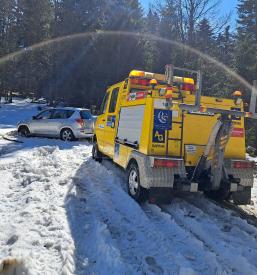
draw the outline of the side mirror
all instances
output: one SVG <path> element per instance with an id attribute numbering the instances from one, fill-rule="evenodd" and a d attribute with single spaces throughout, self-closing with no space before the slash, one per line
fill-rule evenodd
<path id="1" fill-rule="evenodd" d="M 38 117 L 34 116 L 33 115 L 32 120 L 37 120 L 37 118 Z"/>

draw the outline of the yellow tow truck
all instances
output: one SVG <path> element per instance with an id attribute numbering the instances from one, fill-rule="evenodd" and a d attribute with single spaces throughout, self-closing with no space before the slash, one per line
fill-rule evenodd
<path id="1" fill-rule="evenodd" d="M 127 172 L 127 185 L 129 194 L 137 201 L 143 201 L 147 199 L 153 203 L 160 201 L 169 202 L 173 194 L 180 192 L 195 192 L 202 191 L 209 197 L 223 200 L 232 198 L 235 204 L 249 204 L 251 197 L 251 189 L 253 185 L 253 175 L 255 163 L 246 159 L 244 117 L 257 118 L 255 110 L 257 91 L 254 87 L 249 112 L 244 112 L 244 105 L 239 91 L 235 92 L 232 99 L 201 96 L 202 77 L 201 72 L 167 65 L 165 75 L 133 70 L 127 79 L 108 88 L 103 101 L 95 126 L 94 142 L 92 152 L 93 159 L 100 162 L 105 157 L 110 158 Z M 190 74 L 192 77 L 183 77 Z"/>

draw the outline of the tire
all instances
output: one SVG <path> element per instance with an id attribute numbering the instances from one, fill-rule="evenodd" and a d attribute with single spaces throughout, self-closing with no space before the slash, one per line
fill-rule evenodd
<path id="1" fill-rule="evenodd" d="M 30 132 L 27 126 L 20 126 L 18 129 L 18 134 L 23 137 L 29 137 L 30 133 Z"/>
<path id="2" fill-rule="evenodd" d="M 99 151 L 98 146 L 96 142 L 94 142 L 92 150 L 92 158 L 96 161 L 100 163 L 102 162 L 102 153 Z"/>
<path id="3" fill-rule="evenodd" d="M 132 198 L 138 202 L 143 202 L 147 200 L 147 190 L 140 185 L 140 176 L 138 166 L 135 162 L 132 162 L 129 166 L 127 170 L 127 189 L 129 194 Z"/>
<path id="4" fill-rule="evenodd" d="M 223 187 L 218 190 L 206 191 L 204 191 L 204 195 L 209 198 L 214 200 L 221 201 L 229 199 L 230 195 L 231 195 L 230 191 L 228 187 L 228 185 L 223 185 Z"/>
<path id="5" fill-rule="evenodd" d="M 68 142 L 73 141 L 75 140 L 75 139 L 74 135 L 71 129 L 65 128 L 67 129 L 63 129 L 60 134 L 60 138 L 64 141 L 70 141 Z"/>
<path id="6" fill-rule="evenodd" d="M 251 187 L 246 187 L 243 191 L 239 191 L 235 192 L 232 193 L 232 197 L 234 204 L 239 205 L 247 205 L 251 203 Z"/>

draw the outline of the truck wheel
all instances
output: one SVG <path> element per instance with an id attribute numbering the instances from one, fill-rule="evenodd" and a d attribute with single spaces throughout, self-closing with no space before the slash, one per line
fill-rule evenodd
<path id="1" fill-rule="evenodd" d="M 226 185 L 218 190 L 204 191 L 205 196 L 211 199 L 221 201 L 225 200 L 229 198 L 231 193 L 230 192 L 229 187 L 228 189 L 228 185 Z"/>
<path id="2" fill-rule="evenodd" d="M 93 144 L 92 151 L 92 157 L 94 160 L 99 162 L 100 164 L 102 161 L 102 155 L 98 148 L 98 146 L 96 142 Z"/>
<path id="3" fill-rule="evenodd" d="M 235 192 L 232 193 L 232 197 L 234 204 L 239 205 L 246 205 L 251 203 L 251 187 L 246 187 L 243 191 L 239 191 Z"/>
<path id="4" fill-rule="evenodd" d="M 147 197 L 147 190 L 140 185 L 140 179 L 139 170 L 137 164 L 133 162 L 133 163 L 130 164 L 128 169 L 127 172 L 127 186 L 129 195 L 138 202 L 142 202 L 146 201 Z"/>
<path id="5" fill-rule="evenodd" d="M 20 126 L 18 129 L 18 134 L 23 137 L 28 137 L 30 134 L 30 132 L 27 126 Z"/>

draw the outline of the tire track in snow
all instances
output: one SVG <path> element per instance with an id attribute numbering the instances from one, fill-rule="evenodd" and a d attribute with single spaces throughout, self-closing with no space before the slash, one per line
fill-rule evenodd
<path id="1" fill-rule="evenodd" d="M 226 271 L 227 272 L 231 272 L 231 269 L 226 266 L 220 264 L 220 260 L 212 249 L 207 245 L 201 239 L 197 238 L 192 238 L 191 232 L 188 232 L 181 223 L 176 221 L 170 214 L 163 210 L 161 206 L 146 204 L 143 208 L 146 213 L 151 217 L 151 221 L 155 223 L 160 229 L 162 234 L 166 234 L 167 237 L 173 245 L 176 245 L 176 251 L 178 251 L 196 265 L 195 270 L 199 271 L 200 274 L 222 274 Z"/>
<path id="2" fill-rule="evenodd" d="M 161 206 L 162 210 L 170 214 L 172 219 L 175 219 L 175 221 L 195 238 L 204 243 L 206 247 L 207 247 L 217 255 L 218 260 L 222 263 L 224 267 L 228 266 L 232 273 L 239 274 L 256 274 L 257 270 L 256 253 L 257 253 L 256 249 L 252 250 L 248 248 L 247 244 L 240 240 L 240 237 L 244 238 L 245 232 L 240 232 L 242 236 L 236 234 L 232 236 L 229 232 L 222 231 L 221 224 L 217 223 L 213 218 L 206 215 L 199 209 L 195 210 L 193 205 L 189 204 L 182 200 L 177 199 L 169 206 Z M 220 211 L 223 211 L 222 207 Z"/>
<path id="3" fill-rule="evenodd" d="M 199 196 L 197 199 L 192 197 L 182 201 L 181 204 L 186 209 L 190 209 L 191 213 L 189 215 L 194 215 L 208 221 L 209 219 L 214 224 L 213 228 L 217 229 L 219 237 L 220 235 L 219 241 L 227 242 L 232 251 L 237 251 L 241 246 L 242 250 L 236 252 L 242 255 L 251 265 L 255 267 L 257 273 L 257 264 L 256 260 L 257 250 L 257 228 L 247 223 L 245 220 L 238 217 L 232 212 L 218 206 L 207 199 Z M 247 244 L 246 248 L 243 247 Z"/>
<path id="4" fill-rule="evenodd" d="M 91 209 L 90 211 L 94 211 L 100 221 L 105 224 L 115 242 L 122 258 L 124 262 L 129 263 L 132 267 L 134 272 L 142 273 L 152 271 L 153 273 L 168 274 L 177 274 L 184 271 L 205 274 L 209 274 L 211 269 L 213 274 L 219 271 L 221 274 L 225 269 L 219 265 L 214 254 L 204 248 L 204 245 L 196 239 L 190 241 L 191 235 L 183 231 L 180 227 L 170 223 L 166 218 L 157 216 L 158 222 L 155 215 L 148 213 L 153 209 L 146 203 L 142 208 L 128 196 L 123 189 L 123 182 L 114 174 L 101 165 L 90 160 L 79 172 L 76 182 L 76 186 L 83 195 Z M 132 257 L 130 255 L 136 255 L 137 259 Z M 91 172 L 97 170 L 97 174 Z M 149 269 L 148 263 L 152 264 Z"/>
<path id="5" fill-rule="evenodd" d="M 114 266 L 115 262 L 112 262 L 110 255 L 103 255 L 106 259 L 105 263 L 108 273 L 101 273 L 99 265 L 92 267 L 91 271 L 100 274 L 124 274 L 120 272 L 123 264 L 126 268 L 127 272 L 125 274 L 156 274 L 167 274 L 160 265 L 157 240 L 146 230 L 146 224 L 142 223 L 142 219 L 149 222 L 140 207 L 120 188 L 119 183 L 113 183 L 112 177 L 114 176 L 114 181 L 118 179 L 112 173 L 99 164 L 89 160 L 81 170 L 76 181 L 76 186 L 80 193 L 86 197 L 89 212 L 94 212 L 98 222 L 106 229 L 105 233 L 111 237 L 111 241 L 112 251 L 117 251 L 116 254 L 119 255 L 119 264 Z M 172 258 L 168 258 L 167 261 L 169 267 L 170 273 L 177 273 L 177 266 L 172 265 Z M 94 263 L 98 259 L 91 259 Z M 92 250 L 98 250 L 94 246 Z M 103 242 L 108 242 L 108 240 L 102 240 Z"/>
<path id="6" fill-rule="evenodd" d="M 229 226 L 238 228 L 238 230 L 245 232 L 250 236 L 248 237 L 254 238 L 257 242 L 257 227 L 252 223 L 251 222 L 249 224 L 247 219 L 241 218 L 240 213 L 239 213 L 232 209 L 226 208 L 221 206 L 217 203 L 199 194 L 195 197 L 191 196 L 184 196 L 183 199 L 184 202 L 189 204 L 203 212 L 207 215 L 214 218 L 215 220 L 219 222 L 228 224 Z"/>
<path id="7" fill-rule="evenodd" d="M 224 214 L 225 209 L 216 205 L 215 211 L 211 210 L 213 205 L 209 200 L 205 199 L 207 204 L 198 205 L 198 209 L 192 202 L 198 203 L 199 197 L 196 195 L 190 203 L 184 200 L 176 199 L 175 208 L 179 208 L 178 213 L 173 209 L 174 203 L 170 206 L 160 207 L 165 213 L 158 213 L 158 210 L 153 210 L 153 206 L 146 205 L 143 209 L 147 212 L 150 212 L 150 218 L 152 217 L 157 220 L 157 223 L 165 223 L 163 215 L 166 213 L 171 221 L 174 220 L 177 226 L 184 230 L 185 235 L 190 234 L 191 238 L 199 241 L 203 246 L 208 251 L 212 254 L 216 255 L 216 262 L 218 261 L 220 267 L 217 272 L 239 273 L 247 271 L 250 274 L 257 274 L 257 266 L 256 257 L 257 253 L 256 240 L 256 228 L 250 225 L 244 220 L 239 217 L 230 216 L 228 213 L 225 219 Z M 192 220 L 196 218 L 198 222 L 198 228 L 195 229 L 193 222 L 191 229 L 191 224 L 188 218 Z M 221 247 L 216 246 L 216 242 L 221 243 Z M 209 212 L 204 212 L 207 208 Z M 213 231 L 208 231 L 211 227 Z M 231 214 L 237 214 L 232 211 Z M 183 222 L 185 218 L 187 222 Z M 230 266 L 226 263 L 231 263 Z M 182 208 L 184 211 L 180 212 Z"/>

